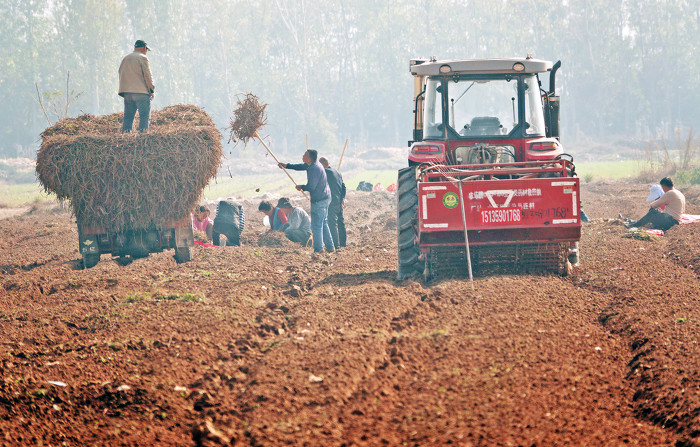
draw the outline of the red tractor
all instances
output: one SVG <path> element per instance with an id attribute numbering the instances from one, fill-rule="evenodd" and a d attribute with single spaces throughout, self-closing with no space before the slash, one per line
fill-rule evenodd
<path id="1" fill-rule="evenodd" d="M 489 264 L 510 265 L 518 269 L 553 270 L 565 276 L 578 261 L 578 243 L 581 231 L 579 183 L 572 158 L 563 152 L 559 139 L 559 97 L 555 95 L 555 76 L 561 64 L 527 57 L 522 59 L 448 60 L 411 60 L 410 70 L 414 77 L 414 136 L 410 142 L 409 167 L 398 172 L 398 276 L 400 280 L 421 273 L 425 280 L 451 273 L 472 272 L 472 265 L 481 267 Z M 542 90 L 540 76 L 549 72 L 549 91 Z"/>

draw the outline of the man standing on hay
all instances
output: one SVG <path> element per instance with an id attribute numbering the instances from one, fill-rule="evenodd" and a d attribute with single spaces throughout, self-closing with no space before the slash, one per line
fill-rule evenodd
<path id="1" fill-rule="evenodd" d="M 144 40 L 136 40 L 133 52 L 124 57 L 119 68 L 119 90 L 118 94 L 124 98 L 124 112 L 122 132 L 131 132 L 137 109 L 139 113 L 139 133 L 147 130 L 149 125 L 150 107 L 154 92 L 154 88 L 149 61 L 146 54 L 150 49 Z"/>
<path id="2" fill-rule="evenodd" d="M 327 220 L 328 214 L 328 208 L 331 201 L 331 194 L 325 170 L 318 160 L 318 154 L 316 150 L 309 149 L 302 155 L 302 164 L 278 163 L 278 166 L 282 169 L 290 169 L 300 171 L 306 171 L 307 175 L 307 185 L 298 185 L 296 188 L 301 191 L 309 191 L 311 203 L 310 209 L 311 221 L 311 228 L 313 239 L 313 248 L 315 253 L 323 252 L 324 244 L 327 251 L 332 253 L 335 249 Z"/>

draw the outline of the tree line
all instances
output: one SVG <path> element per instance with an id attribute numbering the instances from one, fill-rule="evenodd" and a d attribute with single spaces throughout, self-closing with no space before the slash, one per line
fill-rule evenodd
<path id="1" fill-rule="evenodd" d="M 268 125 L 262 131 L 282 154 L 303 148 L 306 133 L 313 145 L 331 153 L 340 151 L 346 137 L 359 147 L 404 146 L 412 132 L 412 79 L 408 69 L 410 58 L 436 56 L 441 59 L 531 56 L 562 62 L 557 86 L 562 98 L 562 138 L 649 138 L 661 134 L 672 135 L 673 129 L 697 127 L 700 77 L 698 57 L 700 0 L 596 0 L 549 2 L 542 0 L 351 0 L 74 0 L 4 0 L 0 5 L 0 156 L 33 155 L 41 132 L 49 124 L 37 103 L 37 88 L 47 101 L 65 101 L 69 72 L 69 115 L 114 113 L 122 110 L 121 98 L 117 96 L 119 61 L 132 50 L 135 39 L 143 39 L 155 50 L 149 54 L 156 87 L 155 109 L 180 102 L 203 106 L 223 129 L 236 106 L 237 94 L 252 91 L 268 104 Z"/>

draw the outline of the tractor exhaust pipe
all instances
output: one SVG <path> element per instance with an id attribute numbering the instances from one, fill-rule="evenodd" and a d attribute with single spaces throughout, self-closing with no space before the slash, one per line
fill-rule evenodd
<path id="1" fill-rule="evenodd" d="M 556 73 L 561 66 L 561 61 L 559 60 L 554 64 L 550 73 L 549 90 L 549 95 L 555 95 Z"/>

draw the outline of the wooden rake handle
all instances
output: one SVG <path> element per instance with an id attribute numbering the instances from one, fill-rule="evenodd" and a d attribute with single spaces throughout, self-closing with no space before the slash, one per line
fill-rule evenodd
<path id="1" fill-rule="evenodd" d="M 339 170 L 343 160 L 344 154 L 346 150 L 348 142 L 348 139 L 346 138 L 345 142 L 340 158 L 338 166 L 338 170 Z"/>
<path id="2" fill-rule="evenodd" d="M 280 163 L 276 156 L 273 153 L 256 131 L 254 135 L 264 147 L 265 147 L 268 152 L 278 164 Z M 299 186 L 298 185 L 293 178 L 289 173 L 286 168 L 283 168 L 284 171 L 295 186 Z M 310 200 L 305 191 L 301 190 L 303 191 L 300 191 L 306 198 Z"/>

